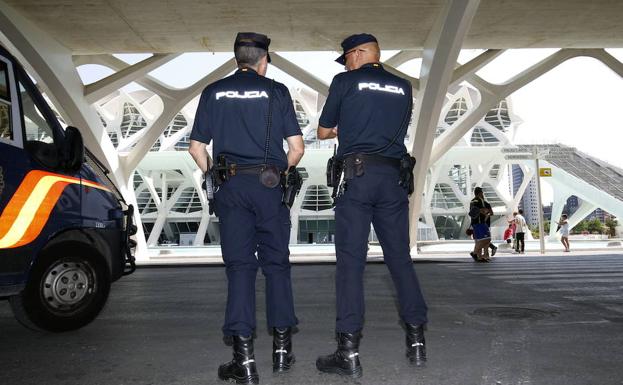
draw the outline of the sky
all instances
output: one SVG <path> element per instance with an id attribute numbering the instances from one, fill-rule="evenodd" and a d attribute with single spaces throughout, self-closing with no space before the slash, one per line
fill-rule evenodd
<path id="1" fill-rule="evenodd" d="M 623 120 L 619 118 L 623 96 L 623 80 L 606 66 L 592 58 L 574 58 L 562 64 L 511 95 L 510 101 L 515 116 L 521 120 L 515 139 L 516 144 L 559 143 L 569 145 L 623 169 Z M 174 87 L 181 88 L 189 86 L 233 56 L 229 53 L 186 53 L 149 74 Z M 491 82 L 502 83 L 557 50 L 553 49 L 520 49 L 507 51 L 479 71 L 478 75 Z M 329 84 L 334 75 L 344 69 L 333 61 L 339 53 L 326 52 L 285 52 L 280 54 Z M 100 66 L 90 65 L 78 68 L 86 85 L 113 72 Z M 294 86 L 302 86 L 301 83 L 274 67 L 270 67 L 267 76 Z M 412 76 L 419 77 L 421 61 L 416 59 L 401 65 L 399 69 Z M 133 55 L 116 55 L 131 64 L 150 56 L 141 54 Z M 466 50 L 460 54 L 459 62 L 465 62 L 482 51 Z M 623 62 L 623 49 L 607 51 Z M 398 51 L 383 51 L 382 60 L 389 58 Z M 137 85 L 133 84 L 125 87 L 126 91 L 136 89 Z"/>

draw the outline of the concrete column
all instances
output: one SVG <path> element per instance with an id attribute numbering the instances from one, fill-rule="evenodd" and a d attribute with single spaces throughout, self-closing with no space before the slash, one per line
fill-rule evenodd
<path id="1" fill-rule="evenodd" d="M 430 33 L 425 45 L 420 80 L 420 91 L 417 96 L 414 110 L 416 126 L 415 138 L 409 152 L 417 158 L 417 162 L 414 174 L 415 180 L 415 191 L 411 197 L 410 208 L 410 237 L 413 248 L 417 239 L 417 230 L 418 220 L 421 212 L 426 173 L 429 166 L 429 161 L 436 129 L 445 98 L 446 92 L 452 79 L 453 71 L 463 42 L 479 4 L 479 0 L 451 0 L 441 13 L 436 25 Z"/>
<path id="2" fill-rule="evenodd" d="M 158 214 L 147 242 L 147 246 L 157 246 L 157 241 L 166 221 L 168 212 L 167 194 L 166 175 L 163 171 L 160 178 L 161 186 L 161 192 L 159 196 L 155 190 L 153 178 L 145 179 L 148 185 L 149 190 L 156 205 L 158 210 Z M 154 172 L 152 170 L 152 177 Z"/>
<path id="3" fill-rule="evenodd" d="M 298 242 L 299 216 L 302 205 L 303 200 L 307 189 L 309 185 L 309 178 L 302 183 L 302 185 L 299 194 L 296 198 L 292 207 L 290 210 L 290 218 L 291 224 L 290 237 L 289 244 L 297 244 Z"/>
<path id="4" fill-rule="evenodd" d="M 189 154 L 187 153 L 185 165 L 183 172 L 186 178 L 191 180 L 193 186 L 197 192 L 202 205 L 202 213 L 200 223 L 193 244 L 195 246 L 204 246 L 205 235 L 212 220 L 212 217 L 209 212 L 209 205 L 205 194 L 202 188 L 203 175 L 201 171 L 197 168 Z"/>
<path id="5" fill-rule="evenodd" d="M 209 211 L 203 210 L 202 215 L 197 232 L 197 233 L 193 242 L 193 246 L 203 246 L 204 244 L 205 235 L 207 231 L 210 222 L 210 218 Z"/>

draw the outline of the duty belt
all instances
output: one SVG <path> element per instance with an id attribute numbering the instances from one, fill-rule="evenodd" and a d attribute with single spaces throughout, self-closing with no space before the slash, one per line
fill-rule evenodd
<path id="1" fill-rule="evenodd" d="M 358 159 L 365 164 L 382 164 L 391 166 L 399 168 L 401 164 L 401 160 L 399 159 L 391 158 L 379 155 L 373 154 L 351 154 L 353 155 L 345 156 L 344 161 L 348 163 L 352 161 L 357 162 Z"/>
<path id="2" fill-rule="evenodd" d="M 254 175 L 258 175 L 262 171 L 265 166 L 263 165 L 237 165 L 234 167 L 229 169 L 228 171 L 230 172 L 230 176 L 239 175 L 237 174 Z"/>

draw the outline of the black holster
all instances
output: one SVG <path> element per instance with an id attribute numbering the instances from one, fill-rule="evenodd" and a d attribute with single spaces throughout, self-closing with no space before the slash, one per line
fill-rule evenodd
<path id="1" fill-rule="evenodd" d="M 343 162 L 339 160 L 334 156 L 330 157 L 327 162 L 326 172 L 327 182 L 327 186 L 335 188 L 338 187 L 341 178 L 341 174 L 343 170 Z"/>
<path id="2" fill-rule="evenodd" d="M 344 172 L 344 179 L 347 180 L 353 179 L 355 177 L 359 177 L 363 175 L 365 171 L 365 167 L 364 154 L 353 154 L 355 155 L 350 155 L 344 158 L 343 164 Z"/>
<path id="3" fill-rule="evenodd" d="M 338 190 L 340 183 L 342 175 L 344 165 L 343 161 L 337 159 L 334 154 L 327 162 L 326 174 L 327 180 L 327 186 L 332 188 L 332 194 L 331 196 L 334 200 L 337 196 Z"/>
<path id="4" fill-rule="evenodd" d="M 209 172 L 213 179 L 214 186 L 217 187 L 221 185 L 226 181 L 229 180 L 229 176 L 228 167 L 229 166 L 225 155 L 217 155 L 216 161 L 213 165 Z M 235 164 L 233 164 L 233 165 L 235 169 Z"/>
<path id="5" fill-rule="evenodd" d="M 405 154 L 400 161 L 400 176 L 399 183 L 402 187 L 407 189 L 409 195 L 413 194 L 414 188 L 414 182 L 413 171 L 416 163 L 416 159 L 408 154 Z"/>
<path id="6" fill-rule="evenodd" d="M 299 172 L 295 166 L 291 166 L 288 170 L 287 174 L 283 175 L 281 179 L 283 188 L 282 203 L 286 205 L 289 210 L 292 206 L 297 195 L 302 187 L 303 179 Z"/>

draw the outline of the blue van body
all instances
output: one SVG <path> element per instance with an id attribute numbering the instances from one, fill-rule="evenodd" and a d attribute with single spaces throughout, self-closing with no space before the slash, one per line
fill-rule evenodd
<path id="1" fill-rule="evenodd" d="M 63 129 L 56 116 L 26 72 L 9 52 L 0 45 L 0 297 L 18 296 L 27 286 L 39 257 L 55 245 L 55 254 L 63 254 L 62 245 L 83 250 L 93 266 L 100 264 L 92 259 L 95 255 L 104 262 L 100 266 L 106 266 L 107 272 L 97 272 L 97 276 L 112 282 L 135 269 L 132 248 L 137 244 L 130 238 L 137 230 L 132 223 L 133 207 L 125 203 L 121 195 L 107 176 L 108 170 L 90 153 L 84 149 L 80 133 L 73 126 Z M 51 308 L 55 312 L 64 306 L 59 305 Z M 67 250 L 68 254 L 77 254 L 72 250 Z"/>

